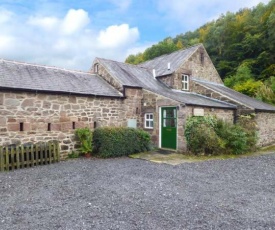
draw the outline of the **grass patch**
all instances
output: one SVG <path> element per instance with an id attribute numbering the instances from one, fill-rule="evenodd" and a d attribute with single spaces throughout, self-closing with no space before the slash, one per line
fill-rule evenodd
<path id="1" fill-rule="evenodd" d="M 271 151 L 275 152 L 275 145 L 271 145 L 269 146 L 263 147 L 259 150 L 262 151 L 267 152 Z"/>

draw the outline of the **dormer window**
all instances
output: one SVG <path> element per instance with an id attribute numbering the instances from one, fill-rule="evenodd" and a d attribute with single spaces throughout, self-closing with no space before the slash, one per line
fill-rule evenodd
<path id="1" fill-rule="evenodd" d="M 99 64 L 97 62 L 94 66 L 94 72 L 97 73 L 98 73 L 99 68 Z"/>
<path id="2" fill-rule="evenodd" d="M 182 77 L 182 90 L 188 91 L 189 89 L 189 76 L 185 74 L 183 74 Z"/>

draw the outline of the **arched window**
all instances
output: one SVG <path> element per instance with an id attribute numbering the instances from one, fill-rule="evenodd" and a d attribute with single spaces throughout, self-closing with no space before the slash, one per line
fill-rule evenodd
<path id="1" fill-rule="evenodd" d="M 94 65 L 94 72 L 97 73 L 98 73 L 99 68 L 99 64 L 97 63 L 95 64 Z"/>

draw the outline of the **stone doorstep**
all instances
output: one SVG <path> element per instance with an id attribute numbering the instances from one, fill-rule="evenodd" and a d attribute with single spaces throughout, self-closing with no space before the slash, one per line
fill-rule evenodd
<path id="1" fill-rule="evenodd" d="M 172 165 L 177 165 L 185 163 L 190 163 L 195 161 L 193 160 L 187 160 L 183 154 L 176 153 L 176 151 L 166 150 L 160 149 L 162 150 L 156 150 L 148 152 L 130 155 L 129 157 L 137 159 L 141 159 L 150 161 L 156 163 L 162 163 Z M 165 154 L 158 152 L 161 151 L 161 152 L 165 151 Z"/>

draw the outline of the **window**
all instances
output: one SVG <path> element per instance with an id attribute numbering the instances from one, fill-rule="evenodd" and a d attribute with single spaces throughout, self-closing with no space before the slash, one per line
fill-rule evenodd
<path id="1" fill-rule="evenodd" d="M 75 129 L 76 127 L 76 123 L 74 122 L 72 122 L 72 129 Z"/>
<path id="2" fill-rule="evenodd" d="M 94 66 L 94 72 L 97 73 L 98 73 L 99 68 L 99 64 L 97 62 Z"/>
<path id="3" fill-rule="evenodd" d="M 145 128 L 152 129 L 153 129 L 153 113 L 146 113 L 145 116 Z"/>
<path id="4" fill-rule="evenodd" d="M 182 76 L 182 90 L 189 90 L 189 76 L 184 74 Z"/>
<path id="5" fill-rule="evenodd" d="M 204 53 L 200 53 L 200 59 L 202 66 L 204 63 Z"/>
<path id="6" fill-rule="evenodd" d="M 47 131 L 51 131 L 51 123 L 48 123 L 48 126 Z"/>
<path id="7" fill-rule="evenodd" d="M 20 131 L 24 131 L 24 123 L 22 122 L 20 122 L 19 127 L 20 125 L 19 129 Z"/>

